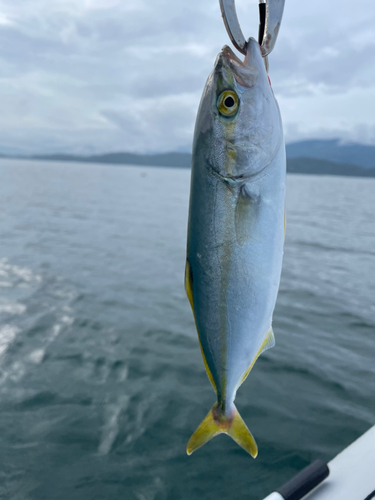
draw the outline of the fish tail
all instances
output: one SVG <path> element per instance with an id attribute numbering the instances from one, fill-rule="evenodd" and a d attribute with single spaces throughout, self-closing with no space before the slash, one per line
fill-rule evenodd
<path id="1" fill-rule="evenodd" d="M 187 454 L 190 455 L 196 450 L 212 439 L 216 435 L 224 433 L 228 435 L 254 458 L 258 455 L 257 445 L 253 437 L 239 413 L 234 405 L 229 417 L 225 415 L 215 403 L 210 411 L 191 437 L 187 445 Z"/>

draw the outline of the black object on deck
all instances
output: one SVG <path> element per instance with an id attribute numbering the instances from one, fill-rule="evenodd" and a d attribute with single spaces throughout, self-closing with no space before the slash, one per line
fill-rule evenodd
<path id="1" fill-rule="evenodd" d="M 312 490 L 325 479 L 329 476 L 329 469 L 326 463 L 320 460 L 316 460 L 301 471 L 289 481 L 280 488 L 276 490 L 285 500 L 299 500 Z"/>
<path id="2" fill-rule="evenodd" d="M 258 35 L 258 41 L 259 45 L 261 45 L 263 41 L 265 29 L 266 17 L 266 3 L 260 3 L 259 5 L 259 9 L 260 21 Z"/>

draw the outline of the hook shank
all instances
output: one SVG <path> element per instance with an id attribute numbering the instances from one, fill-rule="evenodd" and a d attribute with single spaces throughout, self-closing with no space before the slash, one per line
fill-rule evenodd
<path id="1" fill-rule="evenodd" d="M 220 0 L 220 5 L 221 11 L 225 26 L 229 36 L 233 44 L 242 54 L 246 55 L 246 50 L 247 42 L 244 36 L 240 27 L 236 12 L 235 5 L 235 0 Z"/>

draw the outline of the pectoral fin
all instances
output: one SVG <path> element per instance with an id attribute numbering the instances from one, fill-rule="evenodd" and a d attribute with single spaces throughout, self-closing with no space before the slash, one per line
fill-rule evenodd
<path id="1" fill-rule="evenodd" d="M 245 244 L 251 236 L 254 224 L 257 219 L 259 200 L 259 193 L 252 187 L 247 184 L 241 185 L 239 196 L 238 195 L 235 211 L 235 223 L 236 239 L 238 244 L 241 245 Z"/>

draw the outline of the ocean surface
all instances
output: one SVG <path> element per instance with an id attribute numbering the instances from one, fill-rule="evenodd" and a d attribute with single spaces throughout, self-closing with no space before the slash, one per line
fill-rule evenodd
<path id="1" fill-rule="evenodd" d="M 186 500 L 197 499 L 260 500 L 317 457 L 328 461 L 375 423 L 375 179 L 289 175 L 287 183 L 287 230 L 281 288 L 274 316 L 276 347 L 262 355 L 238 394 L 236 405 L 259 445 L 259 456 L 255 461 L 225 435 L 216 438 L 188 458 L 185 451 L 188 439 L 214 403 L 214 394 L 204 370 L 193 319 L 183 287 L 190 171 L 186 170 L 7 160 L 1 159 L 0 166 L 0 499 L 22 500 Z"/>

